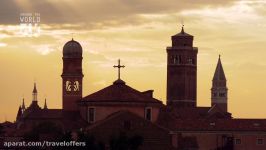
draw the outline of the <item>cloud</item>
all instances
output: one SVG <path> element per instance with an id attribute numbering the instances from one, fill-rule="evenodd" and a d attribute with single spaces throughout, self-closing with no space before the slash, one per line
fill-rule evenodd
<path id="1" fill-rule="evenodd" d="M 5 43 L 0 43 L 0 47 L 6 47 L 8 45 Z"/>
<path id="2" fill-rule="evenodd" d="M 254 2 L 252 6 L 251 3 L 250 3 L 243 1 L 239 1 L 228 7 L 221 7 L 215 8 L 207 7 L 203 9 L 187 10 L 182 11 L 180 15 L 191 17 L 196 16 L 202 20 L 206 20 L 214 22 L 212 23 L 222 22 L 228 24 L 232 24 L 239 23 L 243 24 L 244 23 L 251 23 L 255 22 L 260 19 L 262 19 L 262 15 L 261 17 L 258 10 Z M 262 5 L 266 6 L 266 3 L 255 3 L 258 5 Z"/>
<path id="3" fill-rule="evenodd" d="M 56 48 L 50 45 L 34 45 L 33 48 L 35 50 L 42 55 L 47 55 L 52 52 L 55 51 Z"/>
<path id="4" fill-rule="evenodd" d="M 65 24 L 69 23 L 74 24 L 84 23 L 89 26 L 93 25 L 96 26 L 101 26 L 104 24 L 110 24 L 133 23 L 138 23 L 138 19 L 134 19 L 137 15 L 142 14 L 153 14 L 168 13 L 179 12 L 186 9 L 200 8 L 206 6 L 212 6 L 227 5 L 233 2 L 230 0 L 218 0 L 214 1 L 206 0 L 179 0 L 181 1 L 171 0 L 164 1 L 158 0 L 147 0 L 144 2 L 141 0 L 133 0 L 135 1 L 127 0 L 92 0 L 88 1 L 84 0 L 78 0 L 74 1 L 66 0 L 60 1 L 46 0 L 40 1 L 18 0 L 2 0 L 0 8 L 0 16 L 1 24 L 19 24 L 19 17 L 20 13 L 25 12 L 29 12 L 33 13 L 36 12 L 41 14 L 41 23 L 46 24 Z"/>

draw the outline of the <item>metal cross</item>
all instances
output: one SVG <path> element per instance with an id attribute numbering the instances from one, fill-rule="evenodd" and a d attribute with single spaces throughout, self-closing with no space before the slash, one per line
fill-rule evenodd
<path id="1" fill-rule="evenodd" d="M 115 65 L 112 67 L 117 68 L 118 68 L 118 79 L 120 79 L 120 68 L 124 68 L 126 66 L 122 65 L 121 67 L 120 63 L 120 59 L 118 59 L 118 65 L 117 66 Z"/>

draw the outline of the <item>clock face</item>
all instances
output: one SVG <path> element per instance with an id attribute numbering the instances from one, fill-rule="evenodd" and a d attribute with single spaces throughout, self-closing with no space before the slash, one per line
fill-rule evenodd
<path id="1" fill-rule="evenodd" d="M 79 82 L 78 81 L 74 81 L 73 86 L 73 91 L 79 91 Z"/>
<path id="2" fill-rule="evenodd" d="M 66 87 L 65 87 L 67 92 L 75 92 L 81 90 L 79 89 L 80 85 L 79 81 L 66 81 Z"/>
<path id="3" fill-rule="evenodd" d="M 66 81 L 66 91 L 70 92 L 72 87 L 72 85 L 71 81 Z"/>

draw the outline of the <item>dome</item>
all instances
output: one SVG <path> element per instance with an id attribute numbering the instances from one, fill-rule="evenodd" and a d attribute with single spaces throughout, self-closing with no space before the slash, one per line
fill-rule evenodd
<path id="1" fill-rule="evenodd" d="M 82 57 L 82 48 L 79 42 L 76 41 L 72 39 L 73 40 L 69 41 L 64 45 L 63 50 L 63 57 Z"/>

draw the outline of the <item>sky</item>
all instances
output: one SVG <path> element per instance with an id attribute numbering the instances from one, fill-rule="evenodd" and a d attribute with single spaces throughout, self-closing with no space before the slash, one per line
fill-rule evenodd
<path id="1" fill-rule="evenodd" d="M 145 0 L 145 2 L 141 0 L 50 0 L 0 0 L 0 69 L 1 73 L 0 84 L 0 122 L 7 120 L 14 121 L 23 96 L 27 107 L 31 104 L 32 98 L 33 83 L 37 83 L 39 105 L 43 107 L 44 101 L 47 97 L 48 108 L 62 108 L 62 82 L 61 78 L 62 68 L 62 50 L 65 43 L 73 38 L 83 46 L 83 97 L 112 84 L 117 78 L 117 70 L 113 68 L 119 58 L 126 67 L 121 70 L 121 78 L 130 86 L 140 91 L 154 89 L 154 97 L 165 102 L 166 98 L 166 47 L 171 45 L 171 36 L 179 32 L 183 23 L 186 32 L 194 36 L 194 46 L 198 47 L 197 106 L 210 106 L 211 88 L 211 83 L 219 55 L 220 54 L 227 80 L 228 92 L 228 107 L 233 116 L 237 118 L 266 118 L 266 61 L 266 1 L 262 0 L 177 0 Z M 23 13 L 38 13 L 41 19 L 37 26 L 41 29 L 38 36 L 26 36 L 21 33 L 21 22 L 20 18 Z"/>

